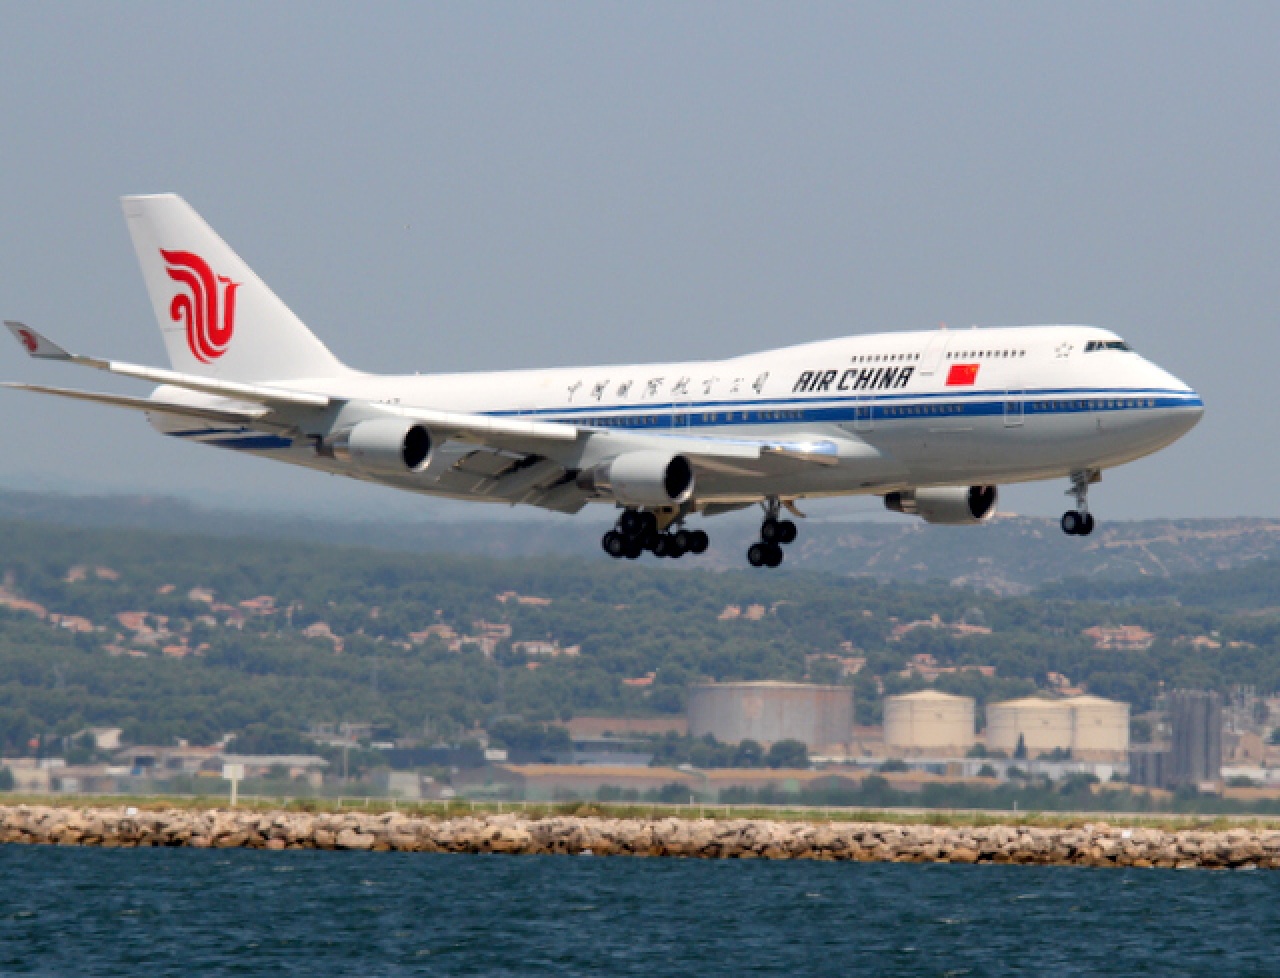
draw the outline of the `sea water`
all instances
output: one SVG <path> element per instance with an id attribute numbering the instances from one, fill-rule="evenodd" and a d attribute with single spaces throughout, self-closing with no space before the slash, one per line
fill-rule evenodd
<path id="1" fill-rule="evenodd" d="M 987 976 L 1280 975 L 1280 873 L 612 858 L 165 849 L 118 850 L 0 846 L 0 975 L 482 976 L 677 975 Z"/>

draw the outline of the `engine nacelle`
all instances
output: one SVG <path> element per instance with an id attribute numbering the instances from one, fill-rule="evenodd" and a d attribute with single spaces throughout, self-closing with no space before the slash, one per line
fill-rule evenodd
<path id="1" fill-rule="evenodd" d="M 639 451 L 621 455 L 594 468 L 579 482 L 584 488 L 609 494 L 618 502 L 628 506 L 655 508 L 681 505 L 692 497 L 695 485 L 693 468 L 684 456 L 655 451 Z"/>
<path id="2" fill-rule="evenodd" d="M 419 423 L 394 419 L 374 419 L 360 422 L 338 436 L 330 444 L 334 456 L 370 473 L 397 475 L 422 472 L 427 466 L 431 458 L 432 440 L 426 427 Z"/>
<path id="3" fill-rule="evenodd" d="M 892 511 L 919 516 L 928 523 L 952 525 L 976 524 L 992 518 L 996 511 L 998 492 L 996 486 L 973 486 L 969 487 L 951 487 L 927 488 L 890 493 L 884 497 L 885 506 Z"/>

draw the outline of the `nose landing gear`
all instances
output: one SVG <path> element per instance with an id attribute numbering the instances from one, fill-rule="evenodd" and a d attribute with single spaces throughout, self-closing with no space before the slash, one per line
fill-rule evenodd
<path id="1" fill-rule="evenodd" d="M 1061 519 L 1062 531 L 1068 535 L 1087 536 L 1092 533 L 1095 525 L 1093 516 L 1088 510 L 1087 496 L 1090 485 L 1101 480 L 1101 472 L 1095 468 L 1071 473 L 1072 487 L 1065 493 L 1076 500 L 1076 509 L 1065 512 Z"/>
<path id="2" fill-rule="evenodd" d="M 747 552 L 747 558 L 750 566 L 776 568 L 781 564 L 783 559 L 782 546 L 794 542 L 797 536 L 797 526 L 792 520 L 779 518 L 780 504 L 775 497 L 766 502 L 766 515 L 761 526 L 761 540 L 750 547 Z"/>
<path id="3" fill-rule="evenodd" d="M 621 514 L 615 527 L 602 537 L 602 548 L 613 558 L 637 559 L 646 549 L 657 557 L 678 558 L 688 553 L 697 555 L 705 552 L 709 545 L 709 535 L 704 531 L 684 528 L 682 518 L 667 518 L 666 524 L 660 527 L 658 516 L 653 512 L 628 509 Z"/>

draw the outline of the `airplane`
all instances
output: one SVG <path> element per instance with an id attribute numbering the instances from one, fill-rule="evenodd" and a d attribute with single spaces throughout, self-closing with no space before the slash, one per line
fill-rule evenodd
<path id="1" fill-rule="evenodd" d="M 612 558 L 677 557 L 706 551 L 709 535 L 688 521 L 756 506 L 763 509 L 759 537 L 746 554 L 754 567 L 778 567 L 796 534 L 801 499 L 878 494 L 888 509 L 938 524 L 981 524 L 995 516 L 999 484 L 1066 478 L 1074 504 L 1060 519 L 1064 533 L 1085 537 L 1095 529 L 1087 494 L 1105 471 L 1171 445 L 1200 421 L 1204 403 L 1192 388 L 1132 350 L 1116 333 L 1083 324 L 885 333 L 825 340 L 711 361 L 389 376 L 364 373 L 342 364 L 179 195 L 162 194 L 122 197 L 123 211 L 171 364 L 165 369 L 73 354 L 21 322 L 5 323 L 33 358 L 77 364 L 158 385 L 145 398 L 12 382 L 5 386 L 139 411 L 165 436 L 243 452 L 427 495 L 531 506 L 571 514 L 594 502 L 615 506 L 619 515 L 601 543 Z"/>

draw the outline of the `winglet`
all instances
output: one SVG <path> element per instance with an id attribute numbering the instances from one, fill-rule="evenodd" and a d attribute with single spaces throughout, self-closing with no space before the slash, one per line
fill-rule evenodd
<path id="1" fill-rule="evenodd" d="M 57 360 L 69 360 L 73 359 L 71 354 L 61 347 L 36 331 L 19 322 L 6 320 L 5 325 L 31 356 L 35 358 Z"/>

